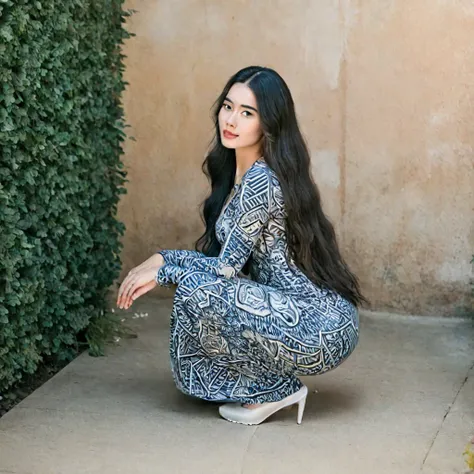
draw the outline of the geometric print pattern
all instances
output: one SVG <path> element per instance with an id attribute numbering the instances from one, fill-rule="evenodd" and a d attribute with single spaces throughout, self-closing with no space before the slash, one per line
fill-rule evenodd
<path id="1" fill-rule="evenodd" d="M 258 160 L 245 172 L 240 184 L 235 186 L 216 223 L 216 236 L 222 247 L 218 257 L 208 257 L 198 251 L 180 250 L 160 250 L 165 262 L 156 275 L 156 282 L 162 286 L 177 285 L 171 317 L 170 350 L 172 373 L 177 386 L 184 393 L 207 400 L 223 402 L 262 403 L 280 400 L 300 389 L 302 385 L 297 376 L 322 374 L 339 366 L 353 351 L 357 344 L 359 335 L 359 320 L 357 308 L 334 291 L 319 287 L 306 277 L 287 254 L 284 200 L 277 177 L 263 160 Z M 244 276 L 240 271 L 249 260 L 249 277 Z"/>

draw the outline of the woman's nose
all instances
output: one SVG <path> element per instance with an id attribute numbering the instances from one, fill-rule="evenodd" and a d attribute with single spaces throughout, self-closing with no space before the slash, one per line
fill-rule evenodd
<path id="1" fill-rule="evenodd" d="M 236 124 L 236 115 L 234 112 L 230 114 L 227 119 L 227 125 L 231 126 L 235 128 Z"/>

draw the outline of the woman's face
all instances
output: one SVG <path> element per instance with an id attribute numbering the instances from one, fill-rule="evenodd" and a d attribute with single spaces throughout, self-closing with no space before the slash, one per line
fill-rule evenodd
<path id="1" fill-rule="evenodd" d="M 251 89 L 246 85 L 242 83 L 236 83 L 231 88 L 219 112 L 218 117 L 221 141 L 224 147 L 235 149 L 239 148 L 260 147 L 260 141 L 263 135 L 260 122 L 260 117 L 258 112 L 256 99 Z"/>

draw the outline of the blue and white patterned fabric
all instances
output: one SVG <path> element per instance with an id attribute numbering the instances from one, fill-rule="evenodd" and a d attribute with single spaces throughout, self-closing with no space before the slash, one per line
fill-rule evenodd
<path id="1" fill-rule="evenodd" d="M 222 246 L 219 257 L 208 257 L 198 251 L 176 250 L 160 250 L 165 260 L 156 277 L 157 283 L 162 286 L 177 285 L 171 317 L 170 349 L 172 372 L 178 388 L 187 394 L 207 400 L 258 403 L 277 401 L 299 390 L 302 385 L 297 376 L 320 374 L 337 367 L 352 353 L 358 341 L 359 325 L 357 309 L 344 298 L 332 291 L 320 288 L 310 281 L 291 259 L 286 259 L 285 209 L 280 184 L 275 174 L 263 160 L 258 160 L 247 170 L 240 184 L 236 185 L 216 224 L 216 235 Z M 250 279 L 239 273 L 249 258 Z"/>

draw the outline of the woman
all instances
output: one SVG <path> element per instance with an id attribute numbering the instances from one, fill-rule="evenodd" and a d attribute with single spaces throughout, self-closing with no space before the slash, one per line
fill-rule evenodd
<path id="1" fill-rule="evenodd" d="M 308 390 L 297 376 L 321 374 L 338 366 L 352 353 L 358 341 L 358 306 L 363 300 L 356 277 L 350 272 L 339 251 L 333 227 L 322 211 L 319 193 L 311 177 L 309 154 L 298 126 L 291 94 L 284 80 L 272 69 L 261 67 L 247 67 L 231 77 L 216 103 L 215 117 L 216 137 L 202 168 L 212 183 L 212 191 L 202 208 L 207 229 L 195 246 L 200 251 L 162 250 L 131 271 L 120 287 L 117 303 L 120 308 L 129 308 L 134 300 L 157 285 L 177 285 L 171 317 L 171 335 L 170 348 L 172 371 L 177 387 L 184 393 L 210 401 L 226 402 L 219 409 L 220 415 L 230 421 L 251 425 L 260 423 L 280 409 L 298 403 L 297 423 L 301 422 Z"/>

